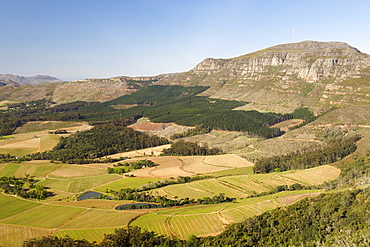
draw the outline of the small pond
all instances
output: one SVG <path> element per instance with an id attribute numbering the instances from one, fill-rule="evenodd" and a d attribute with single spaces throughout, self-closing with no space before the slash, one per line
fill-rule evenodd
<path id="1" fill-rule="evenodd" d="M 101 193 L 91 191 L 89 192 L 88 192 L 84 194 L 77 199 L 79 201 L 89 199 L 99 199 L 101 195 L 104 195 Z"/>
<path id="2" fill-rule="evenodd" d="M 151 203 L 134 203 L 130 204 L 126 204 L 115 207 L 116 210 L 124 210 L 141 209 L 156 208 L 160 208 L 160 205 Z"/>

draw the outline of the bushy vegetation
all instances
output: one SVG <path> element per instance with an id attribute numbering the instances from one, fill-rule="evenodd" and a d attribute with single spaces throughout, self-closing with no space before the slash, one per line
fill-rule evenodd
<path id="1" fill-rule="evenodd" d="M 57 160 L 66 163 L 85 163 L 89 160 L 112 154 L 162 145 L 168 143 L 167 139 L 148 135 L 124 126 L 117 126 L 113 124 L 102 124 L 96 126 L 90 130 L 74 134 L 68 137 L 62 137 L 60 141 L 53 149 L 54 150 L 41 153 L 32 154 L 32 159 L 38 159 Z"/>
<path id="2" fill-rule="evenodd" d="M 159 181 L 155 181 L 145 185 L 139 186 L 137 189 L 137 191 L 142 191 L 149 190 L 166 186 L 168 185 L 177 184 L 189 183 L 189 182 L 201 180 L 209 178 L 211 178 L 211 176 L 196 176 L 192 177 L 186 176 L 185 177 L 181 176 L 176 178 L 172 178 L 164 179 Z"/>
<path id="3" fill-rule="evenodd" d="M 31 158 L 29 157 L 19 157 L 13 156 L 9 154 L 0 154 L 0 163 L 13 162 L 18 163 L 31 160 Z"/>
<path id="4" fill-rule="evenodd" d="M 20 196 L 24 198 L 34 198 L 40 200 L 41 200 L 45 199 L 47 195 L 47 191 L 45 190 L 44 186 L 40 185 L 35 185 L 36 181 L 28 176 L 23 178 L 7 177 L 1 177 L 0 180 L 0 187 L 3 191 L 5 193 Z"/>
<path id="5" fill-rule="evenodd" d="M 218 148 L 210 148 L 209 149 L 207 145 L 198 145 L 197 143 L 193 142 L 188 142 L 181 140 L 179 140 L 171 145 L 171 147 L 167 149 L 163 149 L 163 155 L 179 155 L 183 156 L 202 155 L 217 155 L 222 153 L 222 150 Z"/>
<path id="6" fill-rule="evenodd" d="M 335 162 L 343 158 L 352 153 L 356 150 L 356 143 L 361 137 L 357 135 L 351 135 L 353 136 L 341 137 L 335 138 L 328 142 L 327 146 L 321 147 L 313 147 L 309 149 L 296 151 L 287 155 L 282 155 L 264 158 L 259 159 L 256 163 L 254 169 L 254 173 L 268 173 L 274 171 L 283 171 L 295 169 L 305 169 Z"/>
<path id="7" fill-rule="evenodd" d="M 153 162 L 154 161 L 146 160 L 138 160 L 140 161 L 130 162 L 118 163 L 113 166 L 115 167 L 108 167 L 107 170 L 108 174 L 117 173 L 115 174 L 120 174 L 143 168 L 156 166 L 159 165 Z"/>
<path id="8" fill-rule="evenodd" d="M 173 134 L 170 138 L 173 139 L 178 139 L 186 137 L 194 136 L 196 135 L 205 134 L 211 132 L 212 129 L 208 127 L 206 127 L 202 124 L 198 125 L 196 125 L 194 129 L 190 129 L 186 131 L 187 132 Z"/>
<path id="9" fill-rule="evenodd" d="M 330 190 L 346 188 L 354 186 L 357 186 L 370 183 L 370 152 L 364 157 L 358 158 L 353 162 L 349 164 L 341 164 L 339 165 L 341 172 L 339 176 L 336 180 L 324 183 L 323 188 Z"/>

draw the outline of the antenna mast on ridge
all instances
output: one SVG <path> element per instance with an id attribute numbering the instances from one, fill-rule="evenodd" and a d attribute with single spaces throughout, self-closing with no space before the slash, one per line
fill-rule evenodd
<path id="1" fill-rule="evenodd" d="M 292 33 L 292 43 L 295 43 L 294 38 L 294 28 L 293 26 Z"/>

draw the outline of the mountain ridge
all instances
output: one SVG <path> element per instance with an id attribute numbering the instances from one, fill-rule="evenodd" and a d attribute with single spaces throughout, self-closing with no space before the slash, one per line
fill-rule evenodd
<path id="1" fill-rule="evenodd" d="M 365 88 L 359 88 L 356 83 L 364 84 L 362 78 L 370 79 L 370 55 L 361 52 L 357 49 L 343 42 L 329 42 L 305 41 L 298 43 L 282 44 L 233 58 L 225 59 L 206 58 L 189 71 L 180 74 L 171 81 L 166 83 L 159 80 L 157 84 L 177 84 L 189 86 L 199 85 L 212 87 L 203 94 L 215 98 L 245 101 L 260 104 L 288 106 L 292 105 L 297 106 L 302 105 L 318 109 L 327 108 L 331 105 L 340 104 L 353 104 L 370 103 L 368 92 L 370 83 L 366 83 Z M 344 83 L 349 80 L 355 80 L 351 83 Z"/>
<path id="2" fill-rule="evenodd" d="M 19 86 L 23 84 L 29 84 L 33 85 L 42 83 L 53 82 L 57 82 L 61 81 L 61 80 L 55 77 L 47 75 L 42 75 L 28 76 L 28 77 L 11 74 L 0 74 L 0 82 L 4 83 L 5 84 L 10 84 L 14 85 Z"/>
<path id="3" fill-rule="evenodd" d="M 332 42 L 305 41 L 296 43 L 282 44 L 228 59 L 206 58 L 189 71 L 180 73 L 163 74 L 158 76 L 138 77 L 119 76 L 105 79 L 89 79 L 74 81 L 53 83 L 46 85 L 38 86 L 39 92 L 44 86 L 49 89 L 33 94 L 30 86 L 15 89 L 10 87 L 2 87 L 4 92 L 0 94 L 0 100 L 8 99 L 22 102 L 27 94 L 27 100 L 42 97 L 48 97 L 57 103 L 65 103 L 79 100 L 90 101 L 106 101 L 135 91 L 142 87 L 153 84 L 164 85 L 205 86 L 210 88 L 201 95 L 222 99 L 243 101 L 247 104 L 239 109 L 249 110 L 270 111 L 284 113 L 290 112 L 296 108 L 302 106 L 308 107 L 317 113 L 334 105 L 344 106 L 349 105 L 364 105 L 370 103 L 370 55 L 361 52 L 356 48 L 344 42 Z"/>

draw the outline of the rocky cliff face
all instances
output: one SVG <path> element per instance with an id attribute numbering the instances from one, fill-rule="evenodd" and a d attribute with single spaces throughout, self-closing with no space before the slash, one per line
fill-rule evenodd
<path id="1" fill-rule="evenodd" d="M 284 113 L 284 108 L 289 109 L 304 105 L 314 108 L 326 108 L 331 104 L 353 104 L 370 103 L 369 93 L 370 89 L 370 56 L 345 43 L 339 42 L 324 42 L 306 41 L 304 42 L 280 45 L 235 58 L 229 59 L 217 59 L 207 58 L 188 72 L 179 75 L 168 83 L 170 84 L 193 85 L 204 85 L 212 87 L 204 94 L 215 98 L 232 99 L 252 102 L 256 105 L 278 105 Z M 164 83 L 161 79 L 158 83 Z"/>

